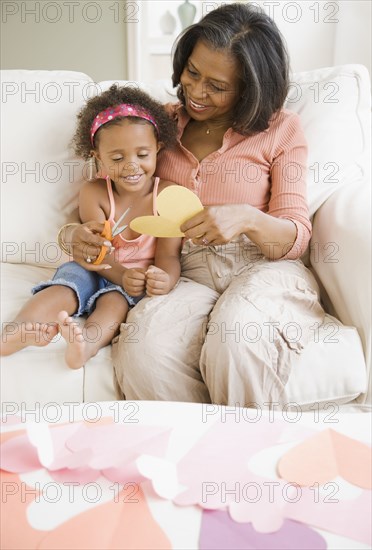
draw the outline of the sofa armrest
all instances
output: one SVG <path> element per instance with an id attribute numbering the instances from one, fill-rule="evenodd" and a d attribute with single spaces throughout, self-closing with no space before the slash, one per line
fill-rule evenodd
<path id="1" fill-rule="evenodd" d="M 364 181 L 359 183 L 345 185 L 329 197 L 323 205 L 316 212 L 313 222 L 313 233 L 310 246 L 310 259 L 311 265 L 327 294 L 325 298 L 325 305 L 329 312 L 339 318 L 344 324 L 356 327 L 359 333 L 363 347 L 366 362 L 368 386 L 365 393 L 358 398 L 359 402 L 371 402 L 372 391 L 371 384 L 371 191 L 370 184 Z"/>

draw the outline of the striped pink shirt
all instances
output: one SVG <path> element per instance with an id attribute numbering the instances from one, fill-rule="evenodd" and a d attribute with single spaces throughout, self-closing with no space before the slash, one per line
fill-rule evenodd
<path id="1" fill-rule="evenodd" d="M 268 129 L 253 136 L 244 136 L 230 129 L 226 131 L 221 148 L 207 156 L 200 162 L 181 144 L 180 139 L 185 127 L 190 119 L 185 110 L 180 104 L 168 104 L 166 109 L 178 119 L 178 144 L 175 149 L 162 150 L 158 155 L 157 174 L 161 179 L 172 181 L 188 188 L 198 195 L 203 205 L 238 204 L 249 204 L 277 218 L 285 218 L 293 221 L 297 229 L 296 239 L 292 247 L 282 258 L 295 259 L 303 254 L 311 236 L 311 228 L 306 197 L 307 146 L 298 115 L 284 108 L 274 117 Z"/>

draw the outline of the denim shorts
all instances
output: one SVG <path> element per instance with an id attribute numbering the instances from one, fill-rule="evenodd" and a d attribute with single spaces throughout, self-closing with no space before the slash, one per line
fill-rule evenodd
<path id="1" fill-rule="evenodd" d="M 31 289 L 33 295 L 49 286 L 58 285 L 67 286 L 73 289 L 77 296 L 79 304 L 75 316 L 80 316 L 86 314 L 90 315 L 95 307 L 95 303 L 98 297 L 107 292 L 116 291 L 120 293 L 127 301 L 130 307 L 134 307 L 145 295 L 137 297 L 133 297 L 127 294 L 123 288 L 110 282 L 98 273 L 87 270 L 72 260 L 60 266 L 51 280 L 40 283 Z"/>

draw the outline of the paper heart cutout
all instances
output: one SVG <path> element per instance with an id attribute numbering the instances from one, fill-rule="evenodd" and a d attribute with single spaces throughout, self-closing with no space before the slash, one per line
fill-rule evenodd
<path id="1" fill-rule="evenodd" d="M 328 489 L 328 495 L 320 494 L 318 499 L 313 488 L 301 488 L 301 498 L 296 502 L 287 502 L 284 511 L 285 517 L 294 521 L 304 523 L 340 536 L 349 538 L 371 547 L 372 533 L 371 523 L 370 519 L 372 515 L 372 504 L 370 491 L 363 491 L 357 498 L 341 500 L 335 483 L 331 489 L 332 495 Z"/>
<path id="2" fill-rule="evenodd" d="M 280 477 L 303 486 L 310 486 L 316 483 L 322 484 L 340 476 L 353 484 L 366 489 L 372 489 L 371 474 L 371 449 L 365 444 L 330 429 L 325 430 L 297 445 L 285 454 L 278 463 L 278 470 Z"/>
<path id="3" fill-rule="evenodd" d="M 179 229 L 184 222 L 203 210 L 203 206 L 196 194 L 186 188 L 179 185 L 171 185 L 160 192 L 156 201 L 157 209 L 159 216 L 144 216 L 138 217 L 130 222 L 130 228 L 138 233 L 147 234 L 156 237 L 181 237 L 185 235 Z"/>
<path id="4" fill-rule="evenodd" d="M 141 455 L 136 462 L 139 472 L 145 477 L 151 480 L 154 491 L 161 497 L 167 499 L 173 499 L 179 491 L 179 488 L 176 465 L 171 462 L 162 458 L 155 457 L 148 455 Z"/>
<path id="5" fill-rule="evenodd" d="M 215 511 L 203 510 L 202 520 L 200 533 L 199 546 L 200 550 L 207 550 L 213 548 L 217 548 L 220 550 L 227 550 L 233 548 L 237 550 L 246 550 L 250 549 L 261 550 L 303 549 L 306 550 L 310 548 L 322 550 L 327 548 L 326 542 L 321 535 L 309 527 L 295 521 L 286 520 L 280 530 L 274 533 L 268 533 L 264 534 L 256 532 L 251 523 L 246 523 L 242 524 L 236 523 L 231 519 L 226 511 Z"/>
<path id="6" fill-rule="evenodd" d="M 143 216 L 133 219 L 129 224 L 131 229 L 136 232 L 142 234 L 150 235 L 156 237 L 183 237 L 184 233 L 180 231 L 178 224 L 162 217 L 150 216 Z"/>
<path id="7" fill-rule="evenodd" d="M 180 222 L 180 226 L 188 219 L 203 210 L 203 206 L 196 194 L 186 188 L 179 185 L 173 185 L 164 189 L 157 197 L 157 208 L 159 215 L 174 222 Z"/>
<path id="8" fill-rule="evenodd" d="M 53 441 L 51 435 L 50 430 L 48 424 L 42 423 L 30 422 L 32 423 L 26 423 L 26 429 L 27 435 L 31 444 L 36 448 L 37 452 L 38 458 L 42 466 L 48 467 L 52 464 L 54 457 Z"/>
<path id="9" fill-rule="evenodd" d="M 145 549 L 149 548 L 170 550 L 172 546 L 167 536 L 153 516 L 146 498 L 140 486 L 134 492 L 123 489 L 114 500 L 102 504 L 94 505 L 90 508 L 66 521 L 53 530 L 43 533 L 43 538 L 36 547 L 40 550 L 52 550 L 71 549 L 81 550 L 90 549 L 104 549 L 116 550 L 126 548 L 132 548 Z"/>
<path id="10" fill-rule="evenodd" d="M 20 478 L 17 474 L 5 472 L 2 468 L 0 471 L 0 480 L 2 491 L 2 498 L 0 519 L 1 547 L 10 549 L 23 548 L 37 548 L 38 544 L 45 537 L 45 532 L 33 528 L 30 524 L 28 517 L 28 507 L 36 500 L 38 503 L 42 498 L 42 491 L 31 486 Z M 0 434 L 1 443 L 5 444 L 13 439 L 17 439 L 22 432 L 9 432 Z"/>

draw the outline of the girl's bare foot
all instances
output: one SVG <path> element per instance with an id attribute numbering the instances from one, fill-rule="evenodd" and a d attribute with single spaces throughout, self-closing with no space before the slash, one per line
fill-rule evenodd
<path id="1" fill-rule="evenodd" d="M 67 348 L 65 354 L 65 359 L 68 366 L 72 369 L 76 369 L 81 368 L 90 357 L 88 350 L 87 342 L 84 339 L 82 328 L 70 317 L 66 311 L 60 311 L 57 316 L 57 320 L 59 324 L 61 333 L 67 344 Z"/>
<path id="2" fill-rule="evenodd" d="M 43 347 L 49 344 L 54 337 L 58 334 L 58 325 L 54 323 L 24 322 L 15 321 L 6 324 L 5 328 L 1 335 L 0 350 L 0 355 L 5 356 L 10 355 L 29 346 L 36 346 Z"/>

